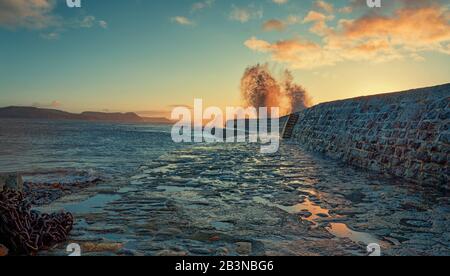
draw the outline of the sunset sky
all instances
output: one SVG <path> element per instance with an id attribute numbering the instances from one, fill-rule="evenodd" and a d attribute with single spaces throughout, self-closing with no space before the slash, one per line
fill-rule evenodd
<path id="1" fill-rule="evenodd" d="M 382 1 L 382 8 L 368 8 L 365 0 L 308 1 L 304 0 L 117 0 L 82 0 L 82 8 L 68 8 L 64 0 L 0 0 L 0 106 L 21 105 L 54 108 L 77 112 L 86 110 L 103 111 L 132 111 L 147 116 L 166 116 L 173 105 L 192 105 L 194 98 L 203 98 L 206 105 L 224 106 L 240 104 L 239 82 L 246 66 L 268 62 L 275 73 L 289 67 L 293 72 L 296 80 L 308 90 L 315 103 L 383 92 L 395 91 L 450 82 L 450 0 L 414 0 Z"/>

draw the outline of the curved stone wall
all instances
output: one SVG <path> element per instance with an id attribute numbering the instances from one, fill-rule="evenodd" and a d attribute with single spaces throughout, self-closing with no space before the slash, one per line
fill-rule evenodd
<path id="1" fill-rule="evenodd" d="M 429 184 L 437 184 L 448 189 L 450 172 L 449 168 L 450 136 L 449 124 L 450 116 L 450 84 L 418 89 L 409 91 L 365 97 L 320 104 L 299 113 L 300 118 L 294 130 L 293 138 L 307 149 L 318 152 L 353 165 L 371 170 L 405 178 L 412 181 Z"/>

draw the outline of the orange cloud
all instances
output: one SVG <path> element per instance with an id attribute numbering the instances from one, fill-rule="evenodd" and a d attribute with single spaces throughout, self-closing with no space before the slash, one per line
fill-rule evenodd
<path id="1" fill-rule="evenodd" d="M 331 16 L 327 16 L 319 12 L 314 11 L 310 11 L 304 19 L 303 22 L 305 23 L 321 21 L 331 20 L 334 18 Z"/>
<path id="2" fill-rule="evenodd" d="M 331 52 L 324 51 L 321 46 L 313 42 L 298 39 L 282 40 L 272 44 L 266 41 L 255 38 L 257 37 L 253 37 L 244 43 L 246 47 L 255 51 L 266 53 L 270 53 L 274 61 L 290 64 L 292 67 L 297 69 L 302 68 L 313 68 L 325 65 L 331 65 L 338 61 L 339 57 L 335 56 L 336 57 L 331 56 Z"/>
<path id="3" fill-rule="evenodd" d="M 398 44 L 418 44 L 437 43 L 450 40 L 450 26 L 449 17 L 450 13 L 444 8 L 436 6 L 430 6 L 431 7 L 401 9 L 395 12 L 394 17 L 372 16 L 366 16 L 353 21 L 345 21 L 341 24 L 344 30 L 344 35 L 348 38 L 361 38 L 388 37 Z"/>
<path id="4" fill-rule="evenodd" d="M 390 44 L 385 40 L 371 40 L 373 41 L 368 41 L 364 43 L 358 45 L 353 48 L 357 51 L 359 51 L 365 53 L 377 52 L 378 51 L 383 50 L 387 50 L 390 48 Z"/>
<path id="5" fill-rule="evenodd" d="M 263 30 L 266 31 L 281 31 L 285 30 L 286 26 L 286 24 L 285 23 L 281 21 L 276 19 L 266 21 L 263 25 Z"/>
<path id="6" fill-rule="evenodd" d="M 322 0 L 318 0 L 315 2 L 315 6 L 319 9 L 323 10 L 328 13 L 333 13 L 334 11 L 334 7 L 333 5 Z"/>
<path id="7" fill-rule="evenodd" d="M 13 28 L 20 27 L 32 29 L 42 29 L 51 25 L 55 25 L 57 20 L 51 13 L 55 7 L 55 1 L 49 0 L 0 0 L 0 25 L 9 28 Z"/>
<path id="8" fill-rule="evenodd" d="M 294 68 L 310 69 L 330 65 L 349 60 L 353 61 L 364 60 L 375 62 L 385 62 L 390 60 L 408 58 L 418 61 L 423 61 L 424 59 L 421 53 L 430 51 L 450 54 L 450 13 L 447 7 L 443 5 L 438 5 L 433 1 L 425 1 L 430 4 L 425 6 L 422 2 L 415 4 L 410 2 L 393 11 L 391 15 L 370 14 L 353 20 L 342 19 L 333 27 L 327 26 L 334 18 L 315 11 L 309 12 L 302 22 L 306 24 L 312 24 L 310 32 L 320 37 L 323 42 L 317 43 L 308 40 L 292 39 L 283 40 L 273 43 L 253 37 L 246 41 L 245 45 L 252 50 L 270 54 L 272 60 L 285 63 Z"/>

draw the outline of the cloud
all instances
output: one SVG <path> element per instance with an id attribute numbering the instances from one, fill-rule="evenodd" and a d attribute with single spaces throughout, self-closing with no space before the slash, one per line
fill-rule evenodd
<path id="1" fill-rule="evenodd" d="M 57 3 L 53 0 L 0 0 L 0 26 L 11 29 L 19 28 L 36 29 L 42 29 L 59 24 L 59 18 L 58 18 L 52 14 L 52 13 Z"/>
<path id="2" fill-rule="evenodd" d="M 331 14 L 334 12 L 334 7 L 333 5 L 322 0 L 317 0 L 315 3 L 315 7 L 328 13 Z"/>
<path id="3" fill-rule="evenodd" d="M 291 25 L 301 23 L 302 20 L 301 17 L 294 15 L 289 15 L 285 21 L 286 24 Z"/>
<path id="4" fill-rule="evenodd" d="M 181 104 L 173 104 L 171 105 L 170 105 L 167 107 L 171 109 L 179 107 L 184 107 L 189 109 L 193 109 L 193 107 L 189 105 Z"/>
<path id="5" fill-rule="evenodd" d="M 256 37 L 252 37 L 252 38 L 246 41 L 245 41 L 244 45 L 250 49 L 253 50 L 261 52 L 270 52 L 272 48 L 272 44 L 266 41 L 257 39 Z"/>
<path id="6" fill-rule="evenodd" d="M 289 64 L 293 69 L 309 69 L 319 67 L 326 65 L 333 65 L 338 61 L 338 57 L 333 57 L 330 52 L 325 52 L 319 44 L 298 38 L 287 40 L 281 40 L 273 43 L 253 37 L 243 43 L 245 46 L 252 50 L 263 53 L 270 53 L 273 61 Z"/>
<path id="7" fill-rule="evenodd" d="M 184 107 L 185 108 L 192 110 L 193 108 L 192 106 L 183 104 L 172 104 L 174 105 L 169 105 L 165 108 L 164 109 L 150 110 L 136 111 L 135 113 L 143 117 L 162 117 L 169 118 L 171 117 L 171 113 L 174 108 Z"/>
<path id="8" fill-rule="evenodd" d="M 276 19 L 272 19 L 267 21 L 263 24 L 263 30 L 266 31 L 272 31 L 276 30 L 277 31 L 281 31 L 285 30 L 286 26 L 286 24 L 282 21 Z"/>
<path id="9" fill-rule="evenodd" d="M 200 11 L 201 10 L 212 7 L 213 3 L 214 5 L 215 0 L 204 0 L 206 1 L 197 2 L 192 5 L 192 12 Z"/>
<path id="10" fill-rule="evenodd" d="M 71 29 L 84 28 L 91 28 L 95 26 L 98 26 L 104 29 L 108 28 L 108 23 L 103 20 L 97 20 L 93 15 L 88 15 L 81 18 L 75 18 L 65 19 L 62 17 L 55 14 L 55 10 L 58 2 L 57 0 L 0 0 L 0 27 L 13 30 L 15 29 L 22 28 L 40 31 L 40 37 L 47 40 L 56 40 L 60 38 L 62 33 Z"/>
<path id="11" fill-rule="evenodd" d="M 355 19 L 341 19 L 335 23 L 332 16 L 313 11 L 309 12 L 303 20 L 303 24 L 312 24 L 309 31 L 318 36 L 321 40 L 307 40 L 300 38 L 288 39 L 272 42 L 252 37 L 244 42 L 245 46 L 254 51 L 269 54 L 273 61 L 281 62 L 298 69 L 309 69 L 326 66 L 334 65 L 340 62 L 353 61 L 385 62 L 397 59 L 409 59 L 419 61 L 424 61 L 423 52 L 439 52 L 445 54 L 450 54 L 450 13 L 446 5 L 438 5 L 436 1 L 427 1 L 430 5 L 425 5 L 421 2 L 412 0 L 386 14 L 370 13 Z M 327 26 L 332 23 L 336 24 L 332 26 Z"/>
<path id="12" fill-rule="evenodd" d="M 310 28 L 310 32 L 315 33 L 313 34 L 323 35 L 329 32 L 330 30 L 326 22 L 334 19 L 334 15 L 326 15 L 322 13 L 314 11 L 310 11 L 303 20 L 303 23 L 309 23 L 313 22 L 314 23 L 312 27 Z"/>
<path id="13" fill-rule="evenodd" d="M 59 101 L 55 100 L 49 103 L 43 104 L 36 102 L 32 104 L 33 107 L 40 108 L 58 108 L 62 106 L 62 105 Z"/>
<path id="14" fill-rule="evenodd" d="M 272 0 L 273 3 L 281 5 L 288 3 L 289 0 Z"/>
<path id="15" fill-rule="evenodd" d="M 194 25 L 194 22 L 187 18 L 188 17 L 180 16 L 176 16 L 171 18 L 171 21 L 180 25 L 190 26 Z"/>
<path id="16" fill-rule="evenodd" d="M 263 12 L 262 8 L 258 8 L 253 5 L 251 5 L 247 7 L 238 7 L 234 5 L 233 4 L 232 9 L 232 10 L 229 16 L 230 21 L 231 20 L 236 21 L 243 23 L 247 22 L 253 19 L 259 19 L 263 17 Z"/>
<path id="17" fill-rule="evenodd" d="M 60 33 L 56 32 L 51 32 L 49 33 L 45 33 L 41 34 L 41 37 L 48 40 L 58 40 L 60 37 Z"/>
<path id="18" fill-rule="evenodd" d="M 107 22 L 103 20 L 99 20 L 98 22 L 101 28 L 106 29 L 107 29 L 109 25 L 108 24 Z"/>
<path id="19" fill-rule="evenodd" d="M 410 46 L 419 45 L 434 44 L 444 42 L 450 40 L 450 30 L 449 11 L 443 8 L 434 6 L 435 7 L 412 8 L 408 8 L 397 10 L 392 17 L 388 17 L 375 15 L 368 15 L 355 20 L 342 21 L 343 33 L 346 37 L 354 39 L 375 38 L 390 38 L 394 44 L 405 44 Z"/>
<path id="20" fill-rule="evenodd" d="M 302 23 L 303 19 L 301 17 L 294 15 L 289 15 L 285 20 L 273 19 L 268 20 L 263 23 L 262 28 L 263 30 L 267 32 L 274 31 L 279 31 L 279 32 L 283 31 L 290 25 L 292 25 Z"/>
<path id="21" fill-rule="evenodd" d="M 140 116 L 145 117 L 164 117 L 169 118 L 170 116 L 170 111 L 164 110 L 148 110 L 144 111 L 140 111 L 134 112 Z"/>
<path id="22" fill-rule="evenodd" d="M 104 20 L 98 20 L 95 16 L 89 15 L 80 19 L 76 19 L 71 21 L 68 21 L 63 25 L 67 28 L 92 28 L 98 26 L 104 29 L 108 29 L 108 23 Z"/>
<path id="23" fill-rule="evenodd" d="M 334 17 L 325 15 L 322 13 L 314 11 L 310 11 L 305 17 L 303 21 L 304 23 L 315 22 L 325 21 L 334 19 Z"/>
<path id="24" fill-rule="evenodd" d="M 346 7 L 339 8 L 338 11 L 340 13 L 348 14 L 353 12 L 353 8 L 350 6 L 344 6 Z"/>
<path id="25" fill-rule="evenodd" d="M 93 16 L 85 16 L 79 23 L 79 27 L 84 28 L 92 28 L 94 25 L 96 21 L 96 18 Z"/>

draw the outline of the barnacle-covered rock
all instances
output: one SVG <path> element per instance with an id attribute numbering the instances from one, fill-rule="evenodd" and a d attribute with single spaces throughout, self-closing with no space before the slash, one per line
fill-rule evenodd
<path id="1" fill-rule="evenodd" d="M 9 252 L 8 247 L 7 249 L 4 245 L 0 244 L 0 257 L 2 257 L 7 256 Z"/>
<path id="2" fill-rule="evenodd" d="M 3 244 L 9 248 L 10 254 L 25 255 L 34 255 L 40 250 L 44 250 L 66 240 L 69 233 L 72 229 L 73 225 L 73 216 L 69 213 L 42 214 L 36 211 L 32 211 L 30 205 L 21 192 L 16 192 L 7 190 L 0 193 L 0 244 Z"/>

